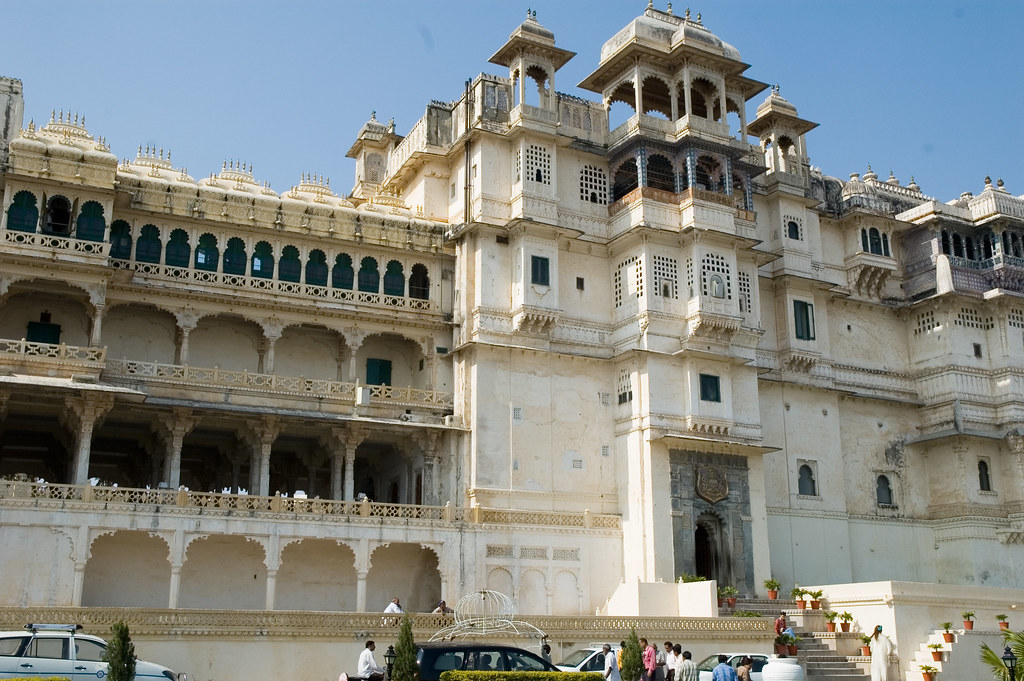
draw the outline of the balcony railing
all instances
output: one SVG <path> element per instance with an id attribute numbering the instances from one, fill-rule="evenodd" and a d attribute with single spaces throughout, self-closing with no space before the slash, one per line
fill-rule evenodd
<path id="1" fill-rule="evenodd" d="M 105 360 L 106 347 L 84 347 L 61 344 L 52 344 L 22 340 L 0 339 L 0 361 L 5 357 L 50 359 L 77 362 L 101 363 Z"/>
<path id="2" fill-rule="evenodd" d="M 3 244 L 15 244 L 35 247 L 52 251 L 65 251 L 71 253 L 104 256 L 108 255 L 110 244 L 105 242 L 90 241 L 40 233 L 24 232 L 13 230 L 1 230 L 0 234 L 3 238 Z"/>
<path id="3" fill-rule="evenodd" d="M 293 377 L 237 370 L 160 363 L 121 359 L 107 362 L 103 378 L 113 381 L 131 379 L 174 385 L 199 385 L 230 389 L 244 389 L 263 392 L 309 396 L 355 404 L 357 383 L 301 377 Z M 371 405 L 447 410 L 453 406 L 453 394 L 440 391 L 407 387 L 373 385 L 365 387 L 370 389 Z"/>
<path id="4" fill-rule="evenodd" d="M 331 287 L 304 283 L 201 270 L 157 264 L 114 260 L 116 267 L 135 270 L 135 277 L 146 277 L 247 289 L 255 291 L 267 291 L 307 299 L 311 298 L 346 303 L 376 306 L 383 308 L 429 311 L 437 311 L 437 305 L 430 300 Z"/>
<path id="5" fill-rule="evenodd" d="M 183 489 L 173 490 L 91 486 L 19 481 L 0 481 L 0 506 L 36 506 L 52 508 L 51 502 L 58 502 L 61 509 L 80 508 L 89 512 L 96 507 L 106 509 L 120 508 L 147 513 L 157 512 L 163 506 L 191 509 L 197 514 L 225 515 L 244 510 L 246 519 L 254 515 L 269 514 L 279 517 L 284 514 L 302 517 L 312 522 L 350 522 L 358 518 L 373 519 L 378 523 L 406 523 L 410 521 L 425 521 L 429 524 L 454 525 L 466 523 L 577 529 L 616 530 L 621 529 L 621 518 L 617 515 L 580 512 L 496 509 L 477 506 L 470 507 L 410 505 L 372 502 L 368 500 L 347 501 L 316 498 L 199 492 Z"/>

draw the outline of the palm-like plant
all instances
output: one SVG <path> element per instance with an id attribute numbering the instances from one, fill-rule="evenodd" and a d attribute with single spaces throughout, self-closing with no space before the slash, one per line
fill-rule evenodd
<path id="1" fill-rule="evenodd" d="M 990 668 L 994 678 L 999 681 L 1008 681 L 1009 673 L 1002 659 L 1002 653 L 992 649 L 986 644 L 982 644 L 980 651 L 980 658 L 983 663 Z M 1018 660 L 1024 658 L 1024 631 L 1013 632 L 1006 630 L 1003 634 L 1004 644 L 1009 647 Z"/>

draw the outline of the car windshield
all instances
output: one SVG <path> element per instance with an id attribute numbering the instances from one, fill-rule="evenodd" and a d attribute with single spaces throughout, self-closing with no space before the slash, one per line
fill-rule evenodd
<path id="1" fill-rule="evenodd" d="M 714 667 L 718 664 L 718 658 L 717 653 L 716 655 L 712 655 L 706 658 L 699 663 L 698 668 L 699 671 L 712 671 Z"/>
<path id="2" fill-rule="evenodd" d="M 584 649 L 582 650 L 578 650 L 573 652 L 559 663 L 562 666 L 576 667 L 596 651 Z"/>

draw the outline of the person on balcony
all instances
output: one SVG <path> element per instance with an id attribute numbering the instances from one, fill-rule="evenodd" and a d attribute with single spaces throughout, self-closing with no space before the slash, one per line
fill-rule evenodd
<path id="1" fill-rule="evenodd" d="M 395 613 L 400 614 L 404 612 L 400 604 L 400 599 L 396 595 L 391 601 L 388 605 L 383 612 L 386 613 Z"/>
<path id="2" fill-rule="evenodd" d="M 432 614 L 450 614 L 454 611 L 451 608 L 447 607 L 445 600 L 440 600 L 436 608 L 432 612 Z"/>

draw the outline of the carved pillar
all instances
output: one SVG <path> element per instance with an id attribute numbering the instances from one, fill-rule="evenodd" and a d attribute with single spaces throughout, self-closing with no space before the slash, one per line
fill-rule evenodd
<path id="1" fill-rule="evenodd" d="M 423 505 L 439 505 L 439 500 L 436 482 L 436 476 L 439 459 L 437 451 L 440 438 L 440 433 L 434 429 L 426 432 L 417 433 L 415 440 L 423 452 L 423 463 L 422 486 L 423 490 L 422 501 Z"/>
<path id="2" fill-rule="evenodd" d="M 684 103 L 685 113 L 686 117 L 692 115 L 691 88 L 691 78 L 688 65 L 684 65 L 683 70 Z"/>
<path id="3" fill-rule="evenodd" d="M 277 340 L 281 337 L 283 330 L 283 325 L 275 319 L 273 319 L 263 324 L 264 335 L 261 356 L 260 356 L 258 372 L 270 374 L 274 373 L 274 368 L 275 346 Z"/>
<path id="4" fill-rule="evenodd" d="M 356 599 L 356 612 L 366 612 L 366 578 L 369 570 L 357 570 Z"/>
<path id="5" fill-rule="evenodd" d="M 72 597 L 72 607 L 81 607 L 82 596 L 84 584 L 84 578 L 86 562 L 76 562 L 74 566 L 74 575 Z"/>
<path id="6" fill-rule="evenodd" d="M 679 119 L 678 104 L 678 88 L 676 81 L 672 81 L 669 86 L 670 102 L 671 119 L 673 122 Z"/>
<path id="7" fill-rule="evenodd" d="M 357 365 L 357 353 L 365 337 L 365 333 L 354 329 L 347 329 L 344 334 L 346 345 L 347 343 L 349 354 L 349 367 L 347 380 L 350 382 L 356 382 L 360 379 Z"/>
<path id="8" fill-rule="evenodd" d="M 357 448 L 366 439 L 367 431 L 356 426 L 348 426 L 331 428 L 330 433 L 321 438 L 321 443 L 329 452 L 332 460 L 331 479 L 331 498 L 337 500 L 354 500 L 354 461 Z"/>
<path id="9" fill-rule="evenodd" d="M 180 581 L 182 566 L 181 564 L 171 564 L 171 570 L 168 605 L 169 610 L 178 608 L 178 603 L 180 588 Z"/>
<path id="10" fill-rule="evenodd" d="M 163 470 L 162 480 L 166 482 L 170 489 L 177 489 L 180 484 L 180 456 L 184 438 L 195 427 L 199 419 L 193 416 L 191 410 L 186 408 L 173 408 L 172 413 L 159 416 L 155 427 L 163 442 L 164 447 Z"/>
<path id="11" fill-rule="evenodd" d="M 251 448 L 250 457 L 250 473 L 249 492 L 261 496 L 269 496 L 269 468 L 272 446 L 280 431 L 280 420 L 277 416 L 266 415 L 259 421 L 249 422 L 243 436 Z"/>
<path id="12" fill-rule="evenodd" d="M 191 331 L 195 329 L 199 318 L 197 313 L 190 307 L 186 307 L 175 314 L 177 325 L 177 333 L 175 353 L 175 363 L 181 365 L 185 365 L 189 363 L 189 336 Z"/>
<path id="13" fill-rule="evenodd" d="M 265 609 L 269 611 L 274 610 L 274 604 L 276 592 L 276 578 L 278 570 L 275 569 L 267 571 L 266 593 L 265 602 Z"/>
<path id="14" fill-rule="evenodd" d="M 113 405 L 113 396 L 98 395 L 87 397 L 66 397 L 65 402 L 65 410 L 62 415 L 71 429 L 74 439 L 74 448 L 70 479 L 72 484 L 87 484 L 89 476 L 89 459 L 92 435 L 95 427 L 101 423 L 103 418 Z"/>
<path id="15" fill-rule="evenodd" d="M 633 70 L 634 85 L 635 107 L 636 114 L 639 115 L 643 114 L 642 86 L 638 60 L 635 60 Z"/>
<path id="16" fill-rule="evenodd" d="M 719 95 L 720 117 L 720 122 L 725 123 L 727 122 L 727 111 L 726 90 L 725 77 L 719 79 Z"/>
<path id="17" fill-rule="evenodd" d="M 101 345 L 102 321 L 105 314 L 105 305 L 94 305 L 94 312 L 91 319 L 90 338 L 89 345 L 93 347 L 97 347 Z"/>
<path id="18" fill-rule="evenodd" d="M 686 161 L 687 170 L 688 188 L 692 188 L 696 186 L 697 163 L 696 150 L 692 148 L 687 150 Z"/>
<path id="19" fill-rule="evenodd" d="M 428 357 L 429 371 L 429 378 L 428 389 L 433 390 L 437 390 L 438 380 L 438 374 L 440 362 L 438 354 L 435 352 L 430 353 Z"/>

